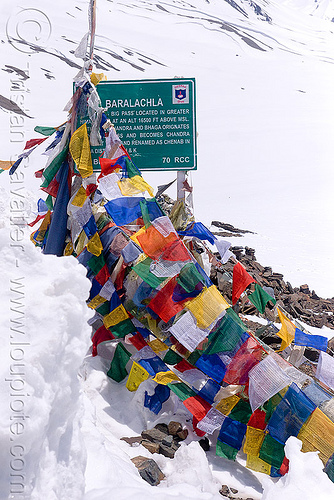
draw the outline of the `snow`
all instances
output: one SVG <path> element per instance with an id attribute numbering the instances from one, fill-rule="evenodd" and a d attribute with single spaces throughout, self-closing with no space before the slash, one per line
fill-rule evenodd
<path id="1" fill-rule="evenodd" d="M 334 205 L 333 196 L 332 139 L 334 131 L 333 64 L 333 0 L 260 1 L 256 2 L 273 20 L 271 24 L 257 15 L 248 0 L 235 0 L 247 17 L 226 2 L 197 0 L 191 2 L 98 0 L 96 51 L 99 61 L 98 71 L 104 71 L 110 79 L 197 77 L 198 170 L 192 173 L 196 218 L 208 226 L 216 219 L 257 233 L 229 239 L 233 245 L 254 246 L 258 261 L 281 273 L 294 287 L 306 282 L 321 296 L 333 297 L 334 264 L 331 256 Z M 0 213 L 1 323 L 1 349 L 0 500 L 19 498 L 20 484 L 24 482 L 27 498 L 53 500 L 100 500 L 108 498 L 216 500 L 222 483 L 237 488 L 239 496 L 256 500 L 333 498 L 334 488 L 315 453 L 301 454 L 298 441 L 291 437 L 286 448 L 291 470 L 283 479 L 275 480 L 244 468 L 245 460 L 234 463 L 217 457 L 212 449 L 205 455 L 192 433 L 172 461 L 160 455 L 154 456 L 167 478 L 154 489 L 143 481 L 129 458 L 138 455 L 153 457 L 141 446 L 132 448 L 119 438 L 136 435 L 145 427 L 177 417 L 191 430 L 190 414 L 176 402 L 157 418 L 142 406 L 143 391 L 150 386 L 145 381 L 134 395 L 105 376 L 107 359 L 89 357 L 90 329 L 86 323 L 90 315 L 85 304 L 90 284 L 75 259 L 44 256 L 29 242 L 29 231 L 14 227 L 15 217 L 32 220 L 40 182 L 32 174 L 44 166 L 45 159 L 39 147 L 10 182 L 7 173 L 1 173 Z M 2 46 L 0 94 L 15 101 L 33 119 L 0 109 L 1 159 L 17 158 L 27 140 L 36 136 L 32 129 L 37 125 L 58 125 L 67 119 L 63 109 L 72 92 L 72 81 L 81 64 L 72 54 L 87 29 L 87 0 L 47 2 L 2 0 L 0 28 Z M 155 187 L 175 178 L 175 172 L 144 173 L 145 179 Z M 253 37 L 261 51 L 244 42 L 242 36 Z M 331 337 L 331 331 L 307 328 L 310 332 Z M 12 67 L 25 71 L 30 77 L 23 81 Z M 234 32 L 222 29 L 223 23 L 233 23 Z M 167 192 L 175 198 L 175 186 Z M 13 372 L 22 368 L 22 376 Z"/>

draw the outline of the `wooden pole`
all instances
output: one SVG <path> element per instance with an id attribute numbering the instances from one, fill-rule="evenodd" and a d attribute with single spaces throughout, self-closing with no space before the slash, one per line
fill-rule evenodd
<path id="1" fill-rule="evenodd" d="M 186 179 L 186 172 L 184 171 L 177 171 L 177 200 L 185 202 L 185 193 L 184 186 L 183 184 Z"/>
<path id="2" fill-rule="evenodd" d="M 90 47 L 89 56 L 91 61 L 93 61 L 94 47 L 95 41 L 96 21 L 96 6 L 97 0 L 90 0 L 89 13 L 89 19 L 90 39 Z"/>

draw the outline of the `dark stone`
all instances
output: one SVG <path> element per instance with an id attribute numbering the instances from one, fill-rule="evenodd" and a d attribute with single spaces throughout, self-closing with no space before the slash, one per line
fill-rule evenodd
<path id="1" fill-rule="evenodd" d="M 205 437 L 201 439 L 200 438 L 199 443 L 200 445 L 204 451 L 209 451 L 210 449 L 210 443 L 207 437 Z"/>
<path id="2" fill-rule="evenodd" d="M 170 421 L 168 425 L 168 433 L 174 436 L 176 436 L 178 432 L 182 431 L 182 425 L 178 422 L 174 421 Z"/>
<path id="3" fill-rule="evenodd" d="M 166 433 L 163 432 L 158 429 L 154 428 L 150 430 L 148 430 L 142 431 L 141 435 L 143 439 L 155 442 L 162 442 L 162 440 L 166 437 Z"/>
<path id="4" fill-rule="evenodd" d="M 185 440 L 187 438 L 188 434 L 188 430 L 186 429 L 182 429 L 182 430 L 178 432 L 176 438 L 181 441 Z"/>
<path id="5" fill-rule="evenodd" d="M 170 447 L 171 445 L 172 447 L 173 441 L 173 436 L 171 435 L 166 435 L 164 439 L 162 440 L 162 444 Z"/>
<path id="6" fill-rule="evenodd" d="M 170 433 L 169 432 L 168 429 L 168 425 L 164 423 L 159 423 L 157 424 L 156 424 L 154 428 L 157 429 L 162 432 L 166 434 Z"/>
<path id="7" fill-rule="evenodd" d="M 154 486 L 158 485 L 165 477 L 161 470 L 153 459 L 148 459 L 142 456 L 138 456 L 131 459 L 134 464 L 138 470 L 141 477 L 147 482 L 151 485 Z"/>
<path id="8" fill-rule="evenodd" d="M 159 453 L 160 447 L 160 446 L 159 442 L 154 442 L 146 440 L 142 440 L 141 443 L 148 451 L 153 454 L 155 453 Z"/>
<path id="9" fill-rule="evenodd" d="M 233 494 L 239 493 L 238 492 L 238 490 L 231 487 L 230 490 Z"/>
<path id="10" fill-rule="evenodd" d="M 175 443 L 173 443 L 172 446 L 167 446 L 163 444 L 160 444 L 160 454 L 161 454 L 168 458 L 174 458 L 175 453 L 177 450 L 179 446 Z"/>
<path id="11" fill-rule="evenodd" d="M 230 490 L 228 486 L 226 485 L 222 485 L 221 489 L 219 491 L 220 494 L 224 496 L 228 496 L 230 494 Z"/>
<path id="12" fill-rule="evenodd" d="M 309 286 L 306 284 L 302 285 L 300 287 L 300 292 L 304 293 L 305 294 L 310 294 Z"/>

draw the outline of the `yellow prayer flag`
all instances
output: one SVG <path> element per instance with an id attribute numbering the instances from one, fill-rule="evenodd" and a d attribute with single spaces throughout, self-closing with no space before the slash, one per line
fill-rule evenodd
<path id="1" fill-rule="evenodd" d="M 153 341 L 149 341 L 148 344 L 155 353 L 159 353 L 169 349 L 170 348 L 159 339 L 154 339 Z"/>
<path id="2" fill-rule="evenodd" d="M 246 467 L 257 472 L 261 472 L 270 475 L 271 469 L 271 465 L 259 458 L 251 455 L 247 455 Z"/>
<path id="3" fill-rule="evenodd" d="M 259 454 L 265 434 L 264 430 L 254 428 L 250 426 L 247 426 L 246 437 L 243 448 L 244 453 L 254 456 L 259 456 Z"/>
<path id="4" fill-rule="evenodd" d="M 36 237 L 36 241 L 43 241 L 45 236 L 45 234 L 51 222 L 51 212 L 52 211 L 48 210 L 40 226 L 38 231 L 39 231 Z"/>
<path id="5" fill-rule="evenodd" d="M 157 373 L 153 379 L 153 381 L 157 382 L 159 384 L 166 385 L 174 381 L 180 381 L 179 377 L 173 372 L 171 371 L 164 371 L 166 372 L 161 372 Z"/>
<path id="6" fill-rule="evenodd" d="M 81 252 L 82 252 L 85 246 L 88 239 L 85 232 L 82 230 L 80 233 L 78 238 L 77 239 L 76 248 L 75 250 L 78 256 Z"/>
<path id="7" fill-rule="evenodd" d="M 69 256 L 72 255 L 72 254 L 74 250 L 73 246 L 72 241 L 69 241 L 66 246 L 64 250 L 64 254 L 65 256 Z"/>
<path id="8" fill-rule="evenodd" d="M 84 178 L 88 177 L 93 174 L 93 170 L 89 139 L 87 129 L 86 123 L 85 123 L 75 131 L 72 136 L 70 142 L 69 147 L 72 157 L 76 164 L 80 174 Z"/>
<path id="9" fill-rule="evenodd" d="M 104 317 L 103 321 L 106 328 L 109 328 L 129 318 L 129 316 L 123 305 L 121 304 L 107 315 Z"/>
<path id="10" fill-rule="evenodd" d="M 228 415 L 240 400 L 240 399 L 237 395 L 233 395 L 223 399 L 216 405 L 216 409 L 220 411 L 223 415 Z"/>
<path id="11" fill-rule="evenodd" d="M 213 285 L 208 288 L 206 288 L 195 298 L 185 303 L 185 307 L 194 315 L 197 321 L 197 326 L 202 329 L 204 329 L 211 325 L 211 324 L 217 317 L 220 314 L 226 309 L 230 307 L 229 305 L 214 285 Z"/>
<path id="12" fill-rule="evenodd" d="M 130 239 L 134 241 L 139 247 L 141 247 L 139 242 L 137 238 L 140 235 L 146 232 L 146 229 L 144 225 L 142 228 L 130 237 Z"/>
<path id="13" fill-rule="evenodd" d="M 143 367 L 135 362 L 133 362 L 129 376 L 129 377 L 126 384 L 127 389 L 132 392 L 137 390 L 139 386 L 144 380 L 148 379 L 150 375 L 149 374 Z"/>
<path id="14" fill-rule="evenodd" d="M 88 241 L 87 246 L 87 250 L 91 253 L 96 256 L 99 256 L 103 250 L 103 247 L 98 233 L 96 232 L 92 238 Z"/>
<path id="15" fill-rule="evenodd" d="M 318 408 L 316 408 L 301 429 L 297 437 L 303 442 L 302 451 L 304 452 L 315 451 L 319 451 L 319 458 L 326 464 L 331 455 L 334 453 L 334 423 Z"/>
<path id="16" fill-rule="evenodd" d="M 87 198 L 86 190 L 85 190 L 83 186 L 81 186 L 77 192 L 72 202 L 72 205 L 80 207 L 82 207 L 85 202 Z"/>
<path id="17" fill-rule="evenodd" d="M 107 300 L 99 295 L 97 295 L 88 303 L 88 307 L 92 309 L 95 309 Z"/>
<path id="18" fill-rule="evenodd" d="M 154 196 L 154 192 L 152 187 L 139 175 L 136 175 L 129 179 L 133 186 L 139 190 L 139 192 L 143 192 L 147 191 L 150 196 L 152 197 Z"/>
<path id="19" fill-rule="evenodd" d="M 282 326 L 277 335 L 282 339 L 282 343 L 279 352 L 284 350 L 286 347 L 290 345 L 294 338 L 295 334 L 296 326 L 277 308 L 278 315 Z"/>
<path id="20" fill-rule="evenodd" d="M 98 73 L 92 72 L 90 76 L 91 78 L 91 83 L 96 86 L 98 84 L 102 81 L 106 81 L 107 79 L 106 75 L 103 73 Z"/>
<path id="21" fill-rule="evenodd" d="M 135 196 L 142 192 L 140 189 L 139 189 L 132 183 L 130 178 L 124 178 L 120 180 L 117 183 L 121 192 L 123 196 Z"/>

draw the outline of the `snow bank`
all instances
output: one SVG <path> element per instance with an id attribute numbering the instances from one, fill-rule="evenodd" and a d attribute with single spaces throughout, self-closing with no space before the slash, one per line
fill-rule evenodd
<path id="1" fill-rule="evenodd" d="M 22 226 L 9 225 L 9 216 L 14 204 L 7 205 L 3 203 L 0 212 L 0 271 L 2 279 L 1 294 L 2 313 L 0 318 L 1 346 L 1 405 L 0 428 L 0 499 L 14 498 L 23 498 L 55 500 L 81 499 L 84 491 L 85 452 L 80 430 L 83 407 L 79 381 L 77 375 L 79 367 L 90 343 L 90 333 L 86 322 L 90 314 L 85 303 L 91 283 L 85 278 L 85 269 L 79 265 L 75 258 L 61 258 L 42 255 L 29 241 Z M 1 200 L 13 201 L 10 194 L 1 190 Z"/>

